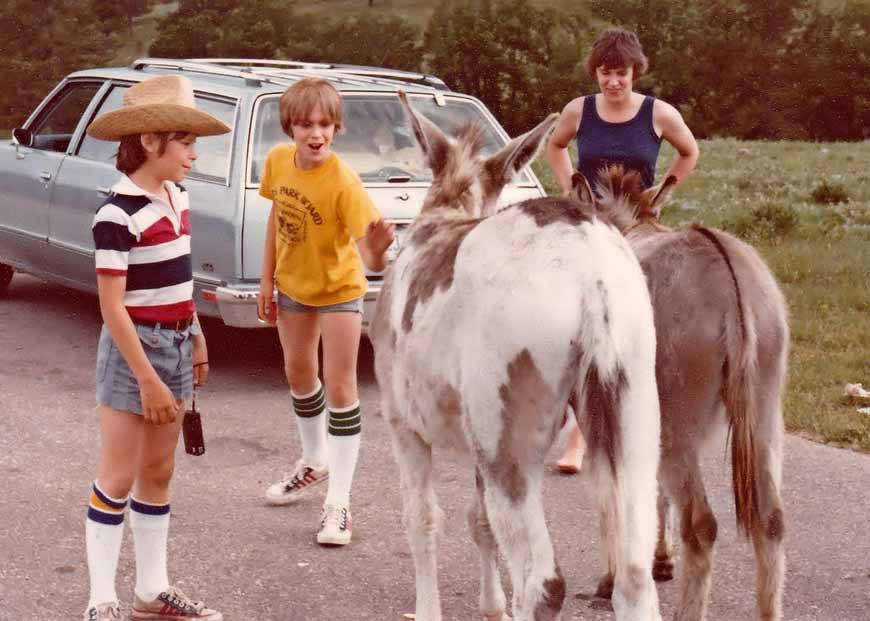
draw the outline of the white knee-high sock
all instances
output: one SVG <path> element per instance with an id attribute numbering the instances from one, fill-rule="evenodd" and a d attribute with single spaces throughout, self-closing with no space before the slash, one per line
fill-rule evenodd
<path id="1" fill-rule="evenodd" d="M 86 522 L 86 549 L 90 583 L 89 607 L 99 604 L 118 600 L 115 586 L 117 566 L 123 537 L 124 525 L 124 513 L 127 503 L 127 498 L 112 498 L 103 492 L 96 481 L 94 481 L 90 498 Z"/>
<path id="2" fill-rule="evenodd" d="M 152 504 L 139 501 L 134 497 L 130 504 L 130 523 L 134 538 L 136 565 L 136 580 L 135 593 L 143 601 L 150 602 L 169 587 L 167 567 L 167 545 L 170 516 L 170 504 Z"/>
<path id="3" fill-rule="evenodd" d="M 322 384 L 318 381 L 317 389 L 305 395 L 296 395 L 291 391 L 293 407 L 302 442 L 303 451 L 302 462 L 309 466 L 320 468 L 327 463 L 326 447 L 327 441 L 326 435 L 325 396 Z"/>
<path id="4" fill-rule="evenodd" d="M 343 408 L 329 408 L 329 429 L 327 447 L 330 472 L 326 504 L 334 504 L 349 505 L 350 494 L 360 446 L 361 434 L 361 415 L 359 402 Z"/>

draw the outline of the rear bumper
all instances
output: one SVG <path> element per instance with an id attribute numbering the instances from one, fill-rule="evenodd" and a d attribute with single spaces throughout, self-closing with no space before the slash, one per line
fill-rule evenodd
<path id="1" fill-rule="evenodd" d="M 215 291 L 218 310 L 221 320 L 228 326 L 244 328 L 253 328 L 274 327 L 269 324 L 261 321 L 257 315 L 257 295 L 259 291 L 259 285 L 249 286 L 227 286 L 217 287 Z M 363 331 L 366 332 L 374 310 L 374 305 L 381 288 L 381 281 L 369 281 L 368 290 L 364 297 L 363 314 Z"/>

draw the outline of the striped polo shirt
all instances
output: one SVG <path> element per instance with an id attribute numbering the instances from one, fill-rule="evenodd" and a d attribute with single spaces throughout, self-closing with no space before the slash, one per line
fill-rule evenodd
<path id="1" fill-rule="evenodd" d="M 97 274 L 126 276 L 125 307 L 133 320 L 158 321 L 175 321 L 189 318 L 194 313 L 192 265 L 190 251 L 189 197 L 187 192 L 182 186 L 166 181 L 165 186 L 173 204 L 167 204 L 165 200 L 142 189 L 125 175 L 112 189 L 112 193 L 98 209 L 92 227 L 95 245 L 95 261 Z"/>

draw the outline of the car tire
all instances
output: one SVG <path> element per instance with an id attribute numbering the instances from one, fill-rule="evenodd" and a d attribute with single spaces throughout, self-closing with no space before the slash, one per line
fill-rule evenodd
<path id="1" fill-rule="evenodd" d="M 14 272 L 13 268 L 11 266 L 1 263 L 0 264 L 0 293 L 3 293 L 10 283 Z"/>

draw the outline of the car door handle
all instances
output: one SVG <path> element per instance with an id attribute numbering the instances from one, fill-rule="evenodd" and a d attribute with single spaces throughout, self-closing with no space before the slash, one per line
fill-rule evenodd
<path id="1" fill-rule="evenodd" d="M 52 176 L 51 172 L 45 171 L 41 171 L 43 172 L 40 172 L 39 176 L 42 180 L 47 182 L 51 180 Z"/>
<path id="2" fill-rule="evenodd" d="M 105 196 L 109 195 L 111 191 L 109 187 L 105 186 L 98 186 L 97 189 L 98 194 Z"/>

